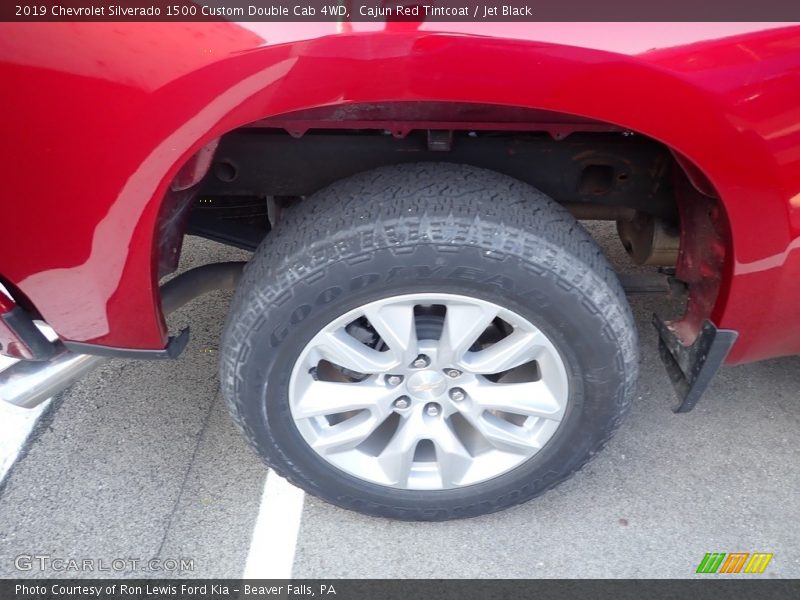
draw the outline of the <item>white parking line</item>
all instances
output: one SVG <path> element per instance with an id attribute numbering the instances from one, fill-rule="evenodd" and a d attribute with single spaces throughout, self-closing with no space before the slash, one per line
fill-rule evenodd
<path id="1" fill-rule="evenodd" d="M 270 470 L 266 478 L 260 506 L 243 575 L 243 579 L 291 579 L 297 540 L 299 532 L 304 499 L 304 492 Z"/>
<path id="2" fill-rule="evenodd" d="M 18 459 L 27 442 L 36 424 L 52 401 L 51 398 L 34 409 L 19 408 L 0 400 L 0 483 L 4 480 L 9 471 Z M 36 325 L 51 342 L 59 338 L 53 329 L 39 321 L 35 321 Z M 0 372 L 19 361 L 0 354 Z M 10 295 L 5 287 L 0 284 L 0 292 Z"/>
<path id="3" fill-rule="evenodd" d="M 22 451 L 36 423 L 50 402 L 49 400 L 33 410 L 19 408 L 0 401 L 0 482 L 2 482 Z M 0 355 L 0 372 L 18 361 Z"/>

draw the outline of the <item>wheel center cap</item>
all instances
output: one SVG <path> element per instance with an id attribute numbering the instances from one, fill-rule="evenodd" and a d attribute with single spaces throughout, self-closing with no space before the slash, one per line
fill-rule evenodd
<path id="1" fill-rule="evenodd" d="M 407 387 L 410 394 L 417 398 L 424 400 L 432 400 L 439 397 L 446 391 L 447 383 L 443 375 L 437 371 L 431 370 L 425 370 L 412 374 L 407 381 Z"/>

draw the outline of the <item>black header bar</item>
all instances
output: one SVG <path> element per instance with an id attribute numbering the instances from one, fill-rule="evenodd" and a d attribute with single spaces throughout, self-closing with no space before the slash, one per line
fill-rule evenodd
<path id="1" fill-rule="evenodd" d="M 337 580 L 130 580 L 113 579 L 101 580 L 0 580 L 0 597 L 4 600 L 323 600 L 524 600 L 668 600 L 751 600 L 796 599 L 800 593 L 800 580 L 767 580 L 748 578 L 721 578 L 715 575 L 703 575 L 691 580 Z"/>
<path id="2" fill-rule="evenodd" d="M 433 21 L 496 22 L 659 21 L 800 22 L 800 0 L 664 0 L 655 2 L 648 0 L 3 0 L 0 4 L 0 21 L 118 21 L 145 21 L 176 22 L 187 21 L 362 22 Z"/>

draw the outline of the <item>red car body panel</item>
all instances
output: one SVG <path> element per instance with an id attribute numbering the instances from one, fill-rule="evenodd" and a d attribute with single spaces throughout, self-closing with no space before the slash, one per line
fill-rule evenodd
<path id="1" fill-rule="evenodd" d="M 126 348 L 157 349 L 165 345 L 166 331 L 157 291 L 156 222 L 163 197 L 183 163 L 206 144 L 228 131 L 260 119 L 315 107 L 364 102 L 441 101 L 507 105 L 555 111 L 614 124 L 661 141 L 697 166 L 720 194 L 730 225 L 732 244 L 722 286 L 710 317 L 721 328 L 738 330 L 739 338 L 727 360 L 732 364 L 800 352 L 800 27 L 785 24 L 545 23 L 307 24 L 218 23 L 0 23 L 0 73 L 3 113 L 4 228 L 0 241 L 0 275 L 34 306 L 63 339 Z"/>

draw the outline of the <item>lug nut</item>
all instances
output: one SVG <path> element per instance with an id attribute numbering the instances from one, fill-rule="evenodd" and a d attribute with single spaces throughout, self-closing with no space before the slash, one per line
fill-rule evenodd
<path id="1" fill-rule="evenodd" d="M 440 413 L 440 409 L 438 405 L 434 403 L 427 405 L 425 411 L 428 416 L 435 417 L 439 415 Z"/>
<path id="2" fill-rule="evenodd" d="M 425 355 L 420 355 L 413 361 L 412 366 L 415 368 L 423 368 L 427 367 L 430 363 L 429 358 Z"/>
<path id="3" fill-rule="evenodd" d="M 452 388 L 449 393 L 450 398 L 455 402 L 459 402 L 463 401 L 466 397 L 466 393 L 462 389 L 458 388 Z"/>
<path id="4" fill-rule="evenodd" d="M 456 378 L 460 376 L 461 376 L 462 372 L 456 369 L 448 369 L 446 372 L 447 375 L 452 378 Z"/>
<path id="5" fill-rule="evenodd" d="M 387 375 L 386 378 L 386 383 L 390 386 L 394 387 L 398 385 L 403 381 L 403 377 L 399 375 Z"/>
<path id="6" fill-rule="evenodd" d="M 395 400 L 393 404 L 395 408 L 400 409 L 407 409 L 410 405 L 410 399 L 406 396 L 401 396 Z"/>

